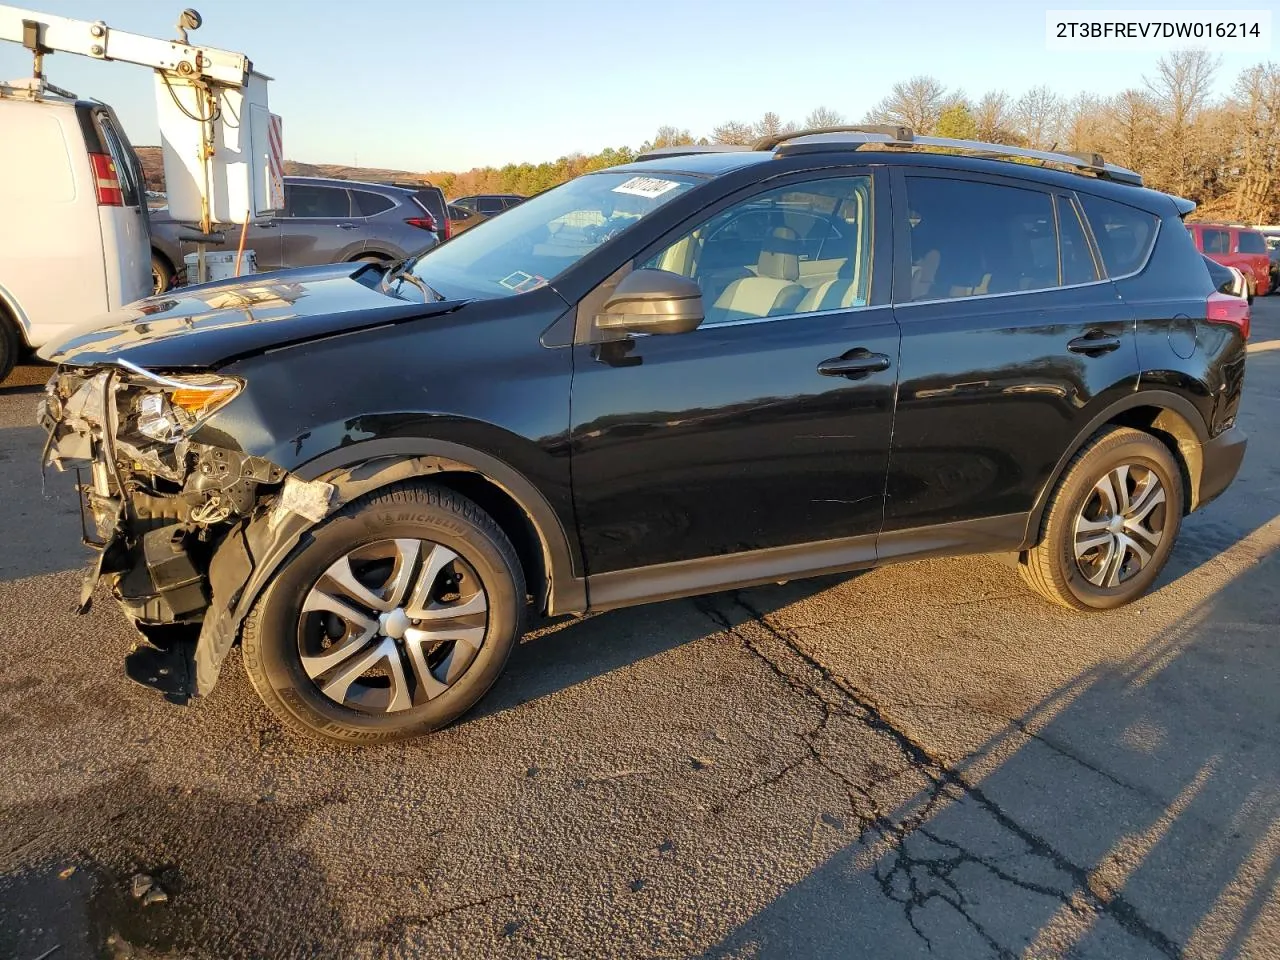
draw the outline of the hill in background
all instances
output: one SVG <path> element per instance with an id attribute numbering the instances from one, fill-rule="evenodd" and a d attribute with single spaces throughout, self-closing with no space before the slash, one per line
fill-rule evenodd
<path id="1" fill-rule="evenodd" d="M 325 177 L 356 180 L 377 181 L 412 181 L 429 182 L 425 175 L 404 171 L 379 168 L 358 167 L 338 164 L 312 164 L 286 160 L 285 169 L 286 175 Z M 143 168 L 148 190 L 160 192 L 165 191 L 162 152 L 160 146 L 141 146 L 135 148 Z"/>

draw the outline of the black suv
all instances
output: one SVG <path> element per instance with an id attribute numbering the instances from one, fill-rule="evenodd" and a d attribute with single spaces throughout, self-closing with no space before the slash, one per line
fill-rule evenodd
<path id="1" fill-rule="evenodd" d="M 449 202 L 451 205 L 458 206 L 487 217 L 492 217 L 523 202 L 525 198 L 519 195 L 511 194 L 486 194 L 467 196 Z"/>
<path id="2" fill-rule="evenodd" d="M 924 557 L 979 552 L 1015 553 L 1025 579 L 1041 596 L 1084 612 L 1116 608 L 1148 590 L 1168 558 L 1184 515 L 1216 498 L 1235 477 L 1246 447 L 1237 421 L 1250 316 L 1245 301 L 1219 293 L 1180 220 L 1194 205 L 1142 187 L 1139 176 L 1094 157 L 1074 157 L 857 128 L 766 141 L 749 150 L 679 151 L 581 177 L 532 199 L 404 265 L 343 264 L 213 283 L 145 301 L 43 353 L 60 364 L 42 406 L 51 463 L 88 464 L 84 492 L 99 546 L 81 603 L 104 575 L 127 615 L 141 626 L 191 624 L 194 694 L 208 694 L 235 640 L 262 699 L 295 731 L 365 743 L 430 731 L 466 712 L 497 679 L 530 614 L 575 614 Z"/>

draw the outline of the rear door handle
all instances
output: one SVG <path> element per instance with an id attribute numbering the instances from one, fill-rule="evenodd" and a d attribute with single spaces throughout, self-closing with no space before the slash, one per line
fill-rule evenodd
<path id="1" fill-rule="evenodd" d="M 1067 346 L 1071 352 L 1083 354 L 1090 356 L 1100 356 L 1120 348 L 1122 342 L 1119 337 L 1098 333 L 1092 333 L 1070 340 Z"/>
<path id="2" fill-rule="evenodd" d="M 875 372 L 883 371 L 889 368 L 891 361 L 887 355 L 869 352 L 863 347 L 848 352 L 842 356 L 825 360 L 817 366 L 817 373 L 826 376 L 837 376 L 849 379 L 858 379 Z"/>
<path id="3" fill-rule="evenodd" d="M 355 228 L 355 225 L 352 223 L 341 223 L 337 225 L 342 229 L 349 230 Z"/>

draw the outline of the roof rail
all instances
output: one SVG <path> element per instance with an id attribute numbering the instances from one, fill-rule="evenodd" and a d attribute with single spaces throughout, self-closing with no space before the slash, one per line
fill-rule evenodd
<path id="1" fill-rule="evenodd" d="M 889 124 L 866 124 L 860 125 L 821 127 L 775 134 L 757 140 L 751 148 L 758 151 L 771 151 L 781 144 L 795 139 L 822 134 L 846 133 L 880 135 L 894 142 L 910 142 L 915 138 L 912 129 L 906 126 Z"/>
<path id="2" fill-rule="evenodd" d="M 777 156 L 829 151 L 835 149 L 930 147 L 968 152 L 980 157 L 995 159 L 1035 159 L 1043 163 L 1060 165 L 1075 171 L 1090 173 L 1099 178 L 1141 187 L 1144 181 L 1139 173 L 1107 162 L 1100 154 L 1044 151 L 1007 145 L 929 136 L 917 136 L 907 127 L 862 126 L 798 132 L 760 141 L 755 145 L 759 149 L 773 149 Z M 772 140 L 777 141 L 772 148 L 764 146 Z"/>
<path id="3" fill-rule="evenodd" d="M 718 143 L 716 144 L 694 145 L 694 144 L 653 148 L 636 155 L 636 161 L 698 154 L 736 152 L 750 151 L 751 147 L 744 145 Z"/>

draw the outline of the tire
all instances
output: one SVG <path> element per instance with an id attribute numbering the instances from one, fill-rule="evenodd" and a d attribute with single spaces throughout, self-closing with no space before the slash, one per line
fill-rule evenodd
<path id="1" fill-rule="evenodd" d="M 243 659 L 249 679 L 261 699 L 291 731 L 346 744 L 383 743 L 425 734 L 451 723 L 473 706 L 497 680 L 523 630 L 526 601 L 524 575 L 514 547 L 494 520 L 469 499 L 436 485 L 405 483 L 354 501 L 320 526 L 286 560 L 253 607 L 242 628 Z M 399 582 L 401 602 L 395 607 L 360 607 L 358 589 L 380 602 L 395 600 Z M 366 618 L 362 625 L 336 613 L 333 598 Z M 334 571 L 357 581 L 354 593 L 330 576 Z M 400 544 L 423 541 L 407 563 Z M 427 645 L 442 634 L 470 637 Z M 373 617 L 376 632 L 363 641 Z M 480 595 L 483 612 L 472 612 Z M 412 612 L 427 619 L 409 619 Z"/>
<path id="2" fill-rule="evenodd" d="M 22 346 L 22 340 L 16 328 L 9 319 L 4 308 L 0 306 L 0 384 L 3 383 L 16 366 L 21 354 Z"/>
<path id="3" fill-rule="evenodd" d="M 153 282 L 153 295 L 157 295 L 171 289 L 175 274 L 174 269 L 162 255 L 153 252 L 151 259 Z"/>
<path id="4" fill-rule="evenodd" d="M 1159 575 L 1177 539 L 1185 502 L 1183 471 L 1167 446 L 1154 436 L 1135 429 L 1110 426 L 1098 434 L 1070 462 L 1046 506 L 1037 545 L 1020 556 L 1019 571 L 1026 583 L 1046 600 L 1081 611 L 1111 610 L 1127 604 L 1145 593 Z M 1111 490 L 1118 490 L 1120 477 L 1127 480 L 1122 502 L 1116 494 L 1117 505 L 1132 504 L 1139 527 L 1113 518 L 1122 511 L 1110 512 L 1102 484 L 1110 478 Z M 1113 532 L 1115 527 L 1099 527 L 1102 522 L 1117 525 L 1120 535 L 1136 544 L 1149 556 L 1146 561 Z M 1083 556 L 1077 561 L 1077 543 L 1086 548 Z M 1159 529 L 1159 540 L 1153 544 L 1150 532 Z M 1153 475 L 1160 487 L 1146 486 Z"/>
<path id="5" fill-rule="evenodd" d="M 354 258 L 354 262 L 379 263 L 385 263 L 389 262 L 389 258 L 383 256 L 378 254 L 363 254 Z"/>

